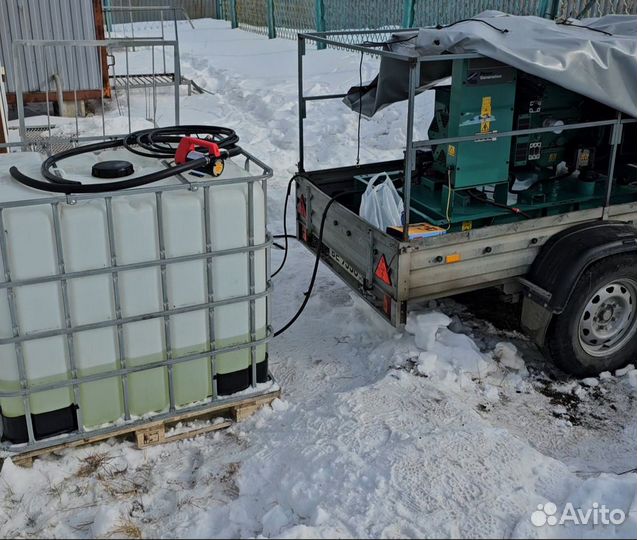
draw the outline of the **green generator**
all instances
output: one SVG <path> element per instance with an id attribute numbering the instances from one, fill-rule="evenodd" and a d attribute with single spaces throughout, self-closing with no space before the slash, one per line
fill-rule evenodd
<path id="1" fill-rule="evenodd" d="M 606 184 L 610 153 L 611 126 L 566 130 L 564 125 L 612 118 L 616 113 L 606 106 L 549 82 L 488 58 L 453 60 L 451 84 L 435 88 L 434 118 L 429 129 L 430 150 L 417 152 L 412 189 L 412 221 L 423 221 L 449 229 L 466 229 L 524 218 L 555 214 L 602 205 L 606 194 Z M 624 130 L 624 144 L 620 147 L 612 196 L 612 202 L 632 201 L 637 191 L 634 185 L 636 152 L 634 123 Z M 536 128 L 555 128 L 549 131 L 510 137 L 494 137 L 498 133 Z M 480 139 L 436 145 L 436 140 L 478 135 Z"/>

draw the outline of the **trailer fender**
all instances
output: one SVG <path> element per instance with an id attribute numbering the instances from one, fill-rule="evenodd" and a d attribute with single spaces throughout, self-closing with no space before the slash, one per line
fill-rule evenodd
<path id="1" fill-rule="evenodd" d="M 580 224 L 559 232 L 546 242 L 535 259 L 528 275 L 520 280 L 525 293 L 522 310 L 522 325 L 538 344 L 542 344 L 547 330 L 553 316 L 563 312 L 580 277 L 590 265 L 603 258 L 622 253 L 637 251 L 637 230 L 632 224 L 614 221 L 593 221 Z"/>

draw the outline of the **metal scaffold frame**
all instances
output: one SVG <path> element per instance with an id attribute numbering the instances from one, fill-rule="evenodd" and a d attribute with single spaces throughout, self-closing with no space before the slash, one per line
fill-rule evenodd
<path id="1" fill-rule="evenodd" d="M 12 45 L 13 58 L 15 67 L 16 103 L 19 125 L 20 142 L 8 143 L 4 146 L 26 146 L 28 142 L 23 93 L 23 75 L 19 60 L 20 56 L 28 46 L 41 50 L 44 58 L 45 81 L 48 71 L 47 48 L 61 47 L 66 48 L 94 48 L 108 51 L 114 48 L 123 49 L 126 61 L 125 74 L 125 82 L 126 104 L 130 103 L 131 79 L 129 64 L 129 50 L 135 47 L 151 47 L 151 73 L 147 75 L 149 79 L 147 88 L 151 89 L 151 113 L 150 120 L 157 126 L 157 88 L 166 85 L 157 79 L 163 74 L 155 73 L 155 47 L 173 47 L 174 75 L 172 86 L 174 90 L 174 113 L 175 125 L 180 123 L 180 99 L 179 90 L 181 79 L 179 44 L 178 40 L 168 40 L 152 38 L 120 39 L 114 38 L 105 40 L 15 40 Z M 75 143 L 121 136 L 121 134 L 106 134 L 105 101 L 104 87 L 100 93 L 102 135 L 98 136 L 80 136 L 78 87 L 76 79 L 73 91 L 74 100 L 75 136 L 70 138 L 68 142 Z M 47 105 L 47 120 L 46 128 L 49 145 L 53 139 L 51 113 Z M 133 131 L 130 107 L 126 107 L 129 131 Z M 45 99 L 48 104 L 52 98 L 48 83 L 45 87 Z M 76 60 L 75 70 L 79 69 L 77 63 L 77 56 L 73 55 Z M 119 104 L 116 92 L 115 99 Z M 58 102 L 63 98 L 58 97 Z"/>

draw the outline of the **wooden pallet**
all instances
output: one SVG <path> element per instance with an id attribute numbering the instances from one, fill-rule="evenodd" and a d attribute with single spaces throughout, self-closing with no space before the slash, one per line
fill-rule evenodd
<path id="1" fill-rule="evenodd" d="M 247 397 L 229 404 L 212 404 L 206 408 L 181 413 L 177 412 L 169 417 L 158 420 L 151 419 L 147 422 L 119 427 L 109 432 L 91 436 L 89 431 L 84 438 L 61 443 L 46 447 L 15 454 L 10 457 L 15 464 L 27 467 L 31 466 L 34 458 L 63 449 L 88 445 L 114 437 L 122 437 L 134 435 L 137 447 L 141 449 L 156 445 L 192 438 L 207 433 L 228 427 L 234 423 L 246 419 L 263 406 L 267 405 L 280 396 L 280 389 L 254 397 Z M 170 429 L 174 427 L 180 422 L 209 421 L 206 425 L 185 430 L 170 434 Z M 214 418 L 221 418 L 224 420 L 213 423 Z"/>

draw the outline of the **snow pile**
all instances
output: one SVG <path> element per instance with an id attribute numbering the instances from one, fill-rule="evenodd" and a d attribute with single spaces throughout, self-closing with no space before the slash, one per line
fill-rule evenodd
<path id="1" fill-rule="evenodd" d="M 518 389 L 523 385 L 524 379 L 528 374 L 524 361 L 514 344 L 507 342 L 498 342 L 492 350 L 485 352 L 481 351 L 474 339 L 462 332 L 455 332 L 450 329 L 454 321 L 448 316 L 438 311 L 422 313 L 409 313 L 406 331 L 414 337 L 414 341 L 419 350 L 415 355 L 415 369 L 418 374 L 433 379 L 438 383 L 465 388 L 472 388 L 477 380 L 488 401 L 497 401 L 499 397 L 498 387 L 514 387 Z"/>

